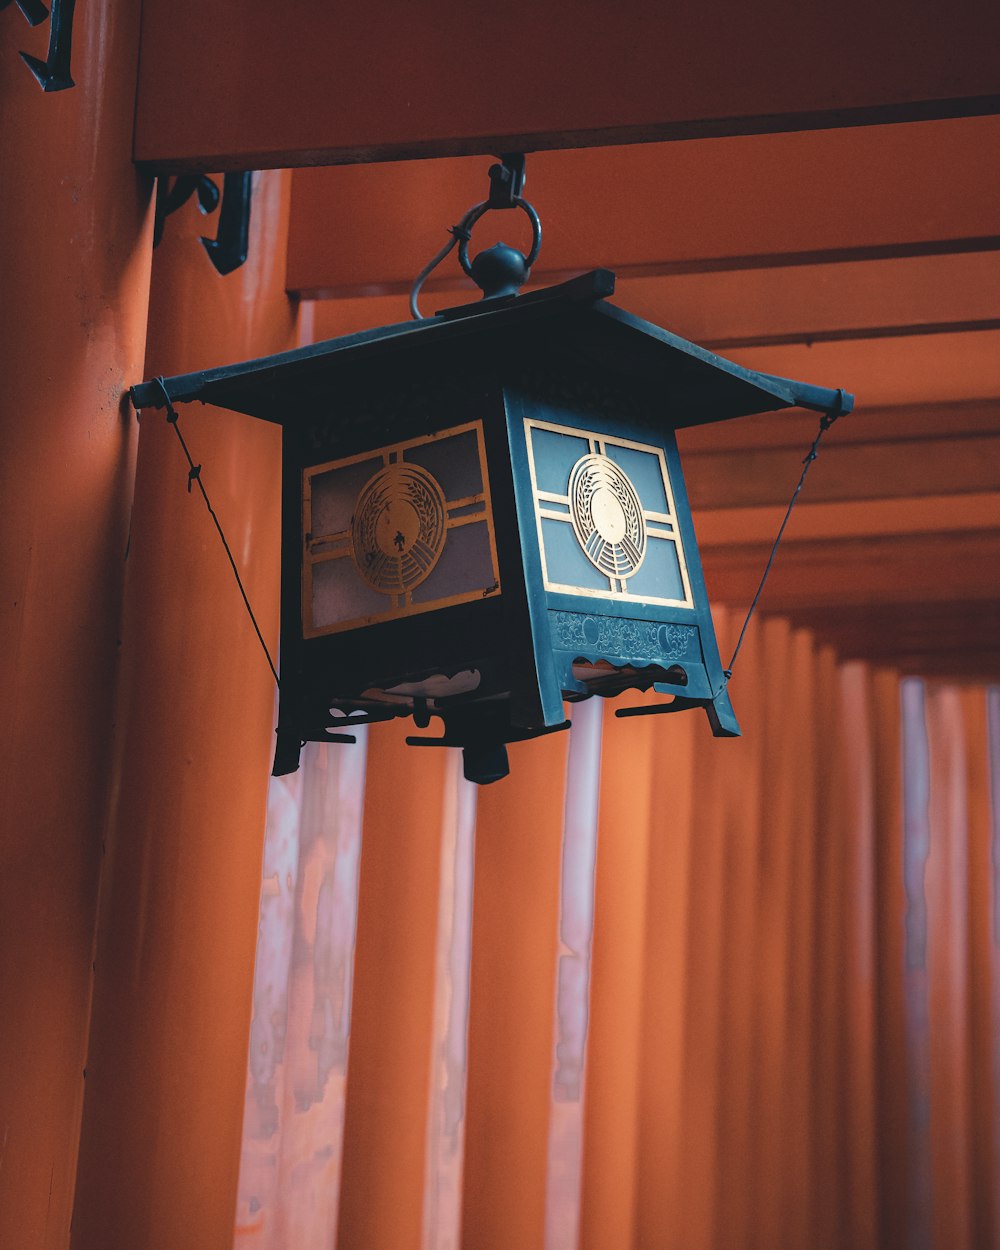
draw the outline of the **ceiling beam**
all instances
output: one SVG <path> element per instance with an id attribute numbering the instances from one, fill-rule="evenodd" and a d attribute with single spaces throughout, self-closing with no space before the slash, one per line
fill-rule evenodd
<path id="1" fill-rule="evenodd" d="M 1000 13 L 994 0 L 842 0 L 836 4 L 804 6 L 794 0 L 757 0 L 752 4 L 705 0 L 696 5 L 670 5 L 651 0 L 553 0 L 471 5 L 454 0 L 368 0 L 363 4 L 277 4 L 267 0 L 144 0 L 135 143 L 135 158 L 177 171 L 261 168 L 612 144 L 822 128 L 981 114 L 1000 110 L 996 68 Z M 816 195 L 844 198 L 856 189 L 828 179 L 816 185 Z"/>
<path id="2" fill-rule="evenodd" d="M 984 156 L 1000 149 L 1000 116 L 927 123 L 534 154 L 529 161 L 525 193 L 541 214 L 545 235 L 534 278 L 541 283 L 597 266 L 612 268 L 620 276 L 692 274 L 958 254 L 1000 249 L 996 204 L 1000 201 L 1000 164 Z M 298 170 L 293 179 L 288 272 L 288 289 L 308 297 L 402 292 L 446 239 L 446 229 L 486 195 L 488 160 L 474 158 Z M 519 212 L 489 213 L 475 229 L 472 252 L 501 238 L 526 250 L 530 235 L 527 219 Z M 429 284 L 454 288 L 468 283 L 452 256 L 435 273 Z"/>

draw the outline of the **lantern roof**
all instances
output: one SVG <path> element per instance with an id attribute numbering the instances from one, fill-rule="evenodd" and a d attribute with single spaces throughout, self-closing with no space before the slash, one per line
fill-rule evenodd
<path id="1" fill-rule="evenodd" d="M 626 375 L 670 396 L 669 415 L 663 423 L 675 429 L 795 406 L 840 415 L 853 409 L 853 396 L 841 390 L 816 386 L 747 369 L 606 301 L 614 291 L 615 275 L 600 268 L 555 286 L 521 295 L 487 299 L 443 311 L 432 317 L 384 326 L 260 358 L 137 385 L 130 392 L 136 409 L 196 400 L 281 424 L 301 419 L 303 405 L 321 398 L 341 376 L 373 362 L 405 368 L 407 353 L 458 350 L 467 355 L 479 349 L 502 351 L 504 360 L 516 360 L 519 352 L 538 350 L 602 363 L 612 372 Z"/>

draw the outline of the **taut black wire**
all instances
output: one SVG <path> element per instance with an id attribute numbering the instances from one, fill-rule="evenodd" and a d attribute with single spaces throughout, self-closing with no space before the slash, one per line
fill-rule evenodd
<path id="1" fill-rule="evenodd" d="M 178 415 L 173 405 L 161 376 L 154 379 L 162 391 L 166 401 L 167 420 L 174 430 L 189 465 L 188 482 L 189 494 L 193 482 L 197 484 L 206 507 L 218 532 L 231 567 L 240 593 L 257 637 L 265 656 L 276 685 L 280 688 L 280 683 L 277 671 L 255 616 L 229 545 L 218 517 L 211 503 L 201 478 L 201 465 L 194 462 L 178 424 Z"/>
<path id="2" fill-rule="evenodd" d="M 751 619 L 758 604 L 788 522 L 811 465 L 818 455 L 819 444 L 824 434 L 843 413 L 839 412 L 826 412 L 821 417 L 817 434 L 803 462 L 802 472 L 788 504 L 785 515 L 774 541 L 758 587 L 745 619 L 737 642 L 727 668 L 724 672 L 725 684 L 729 681 Z"/>

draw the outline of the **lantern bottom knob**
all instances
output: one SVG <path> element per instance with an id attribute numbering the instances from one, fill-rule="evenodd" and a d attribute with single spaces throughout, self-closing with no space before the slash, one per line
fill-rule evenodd
<path id="1" fill-rule="evenodd" d="M 505 777 L 509 774 L 509 764 L 507 748 L 503 743 L 491 743 L 487 744 L 471 744 L 463 747 L 463 771 L 466 780 L 479 785 L 489 784 Z"/>

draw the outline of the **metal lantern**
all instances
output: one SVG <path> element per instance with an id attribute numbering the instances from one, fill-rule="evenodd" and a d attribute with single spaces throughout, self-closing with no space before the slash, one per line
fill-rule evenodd
<path id="1" fill-rule="evenodd" d="M 715 638 L 675 436 L 680 428 L 798 405 L 834 415 L 850 409 L 851 396 L 744 369 L 608 303 L 615 276 L 599 269 L 562 285 L 520 296 L 494 273 L 493 297 L 427 318 L 339 338 L 290 352 L 136 387 L 132 395 L 138 407 L 199 400 L 277 423 L 283 431 L 283 481 L 280 693 L 275 774 L 295 770 L 303 742 L 341 740 L 353 724 L 411 715 L 420 729 L 439 717 L 444 735 L 410 738 L 415 745 L 462 746 L 468 778 L 488 782 L 507 773 L 505 744 L 566 727 L 565 703 L 649 687 L 673 701 L 645 706 L 643 712 L 704 707 L 716 736 L 739 734 Z M 491 249 L 495 270 L 505 270 L 504 252 Z"/>

